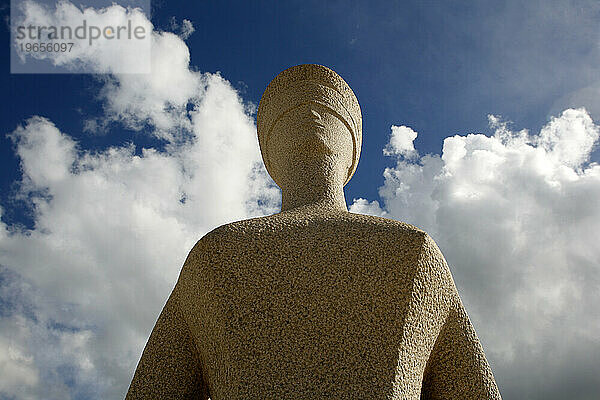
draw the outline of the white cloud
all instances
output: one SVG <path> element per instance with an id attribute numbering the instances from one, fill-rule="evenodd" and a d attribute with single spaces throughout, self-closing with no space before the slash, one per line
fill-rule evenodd
<path id="1" fill-rule="evenodd" d="M 550 110 L 550 115 L 557 113 L 557 112 L 566 108 L 574 108 L 585 107 L 595 121 L 600 119 L 600 81 L 595 81 L 586 86 L 575 89 L 555 100 Z"/>
<path id="2" fill-rule="evenodd" d="M 262 167 L 249 104 L 244 104 L 230 84 L 219 75 L 198 73 L 189 68 L 190 54 L 183 40 L 190 31 L 184 21 L 180 34 L 151 31 L 151 74 L 105 75 L 99 97 L 104 103 L 104 116 L 88 122 L 88 130 L 105 129 L 114 122 L 166 140 L 166 151 L 147 149 L 137 156 L 132 146 L 114 147 L 96 153 L 88 151 L 44 117 L 33 117 L 12 133 L 23 170 L 22 195 L 34 208 L 35 229 L 26 232 L 0 223 L 0 394 L 20 399 L 117 398 L 126 390 L 141 350 L 192 243 L 210 229 L 228 221 L 276 211 L 279 194 Z M 383 172 L 385 183 L 379 190 L 380 200 L 357 199 L 351 211 L 402 219 L 426 229 L 437 240 L 452 267 L 457 284 L 486 349 L 505 398 L 584 398 L 584 394 L 600 392 L 595 374 L 600 356 L 600 309 L 600 254 L 596 245 L 600 216 L 600 165 L 587 162 L 598 140 L 598 129 L 584 109 L 568 110 L 552 120 L 536 135 L 513 131 L 497 117 L 489 116 L 494 136 L 470 135 L 445 138 L 442 155 L 419 155 L 413 143 L 418 134 L 406 126 L 393 126 L 386 152 L 397 163 Z M 99 72 L 116 72 L 117 60 L 131 67 L 140 67 L 140 60 L 121 49 L 105 49 L 99 52 L 80 51 L 55 63 L 84 63 Z M 134 11 L 112 6 L 109 13 L 86 11 L 103 22 L 124 19 Z M 31 16 L 47 20 L 50 14 L 32 8 Z M 64 6 L 67 19 L 81 11 Z M 139 23 L 152 29 L 150 22 L 139 14 Z"/>
<path id="3" fill-rule="evenodd" d="M 105 108 L 105 114 L 87 125 L 88 129 L 105 128 L 113 121 L 163 139 L 167 143 L 164 151 L 147 148 L 137 155 L 133 144 L 90 152 L 46 118 L 34 116 L 12 132 L 23 174 L 20 195 L 32 206 L 35 228 L 26 232 L 0 222 L 0 366 L 0 396 L 14 396 L 19 399 L 120 398 L 126 391 L 139 356 L 157 316 L 175 281 L 185 257 L 197 239 L 214 227 L 233 220 L 274 212 L 279 205 L 279 193 L 262 166 L 250 105 L 244 103 L 229 83 L 219 75 L 192 71 L 189 66 L 189 50 L 180 37 L 170 33 L 154 32 L 152 36 L 152 73 L 105 76 L 100 96 Z M 94 62 L 96 55 L 82 55 L 84 62 Z M 118 54 L 101 55 L 115 58 Z"/>
<path id="4" fill-rule="evenodd" d="M 597 142 L 599 134 L 597 126 L 595 127 L 589 115 L 573 109 L 564 111 L 561 118 L 552 118 L 549 124 L 543 127 L 538 138 L 538 145 L 545 149 L 558 164 L 573 168 L 580 168 L 583 163 L 588 160 L 594 145 Z"/>
<path id="5" fill-rule="evenodd" d="M 15 46 L 20 58 L 26 62 L 27 56 L 40 60 L 47 60 L 68 70 L 98 73 L 149 73 L 151 69 L 150 61 L 151 53 L 150 49 L 159 33 L 151 34 L 153 26 L 140 8 L 126 8 L 115 4 L 98 10 L 91 7 L 80 8 L 68 1 L 56 2 L 54 9 L 32 0 L 27 0 L 18 4 L 18 9 L 13 12 L 13 27 L 22 26 L 25 35 L 20 41 L 15 34 Z M 22 51 L 20 44 L 41 43 L 47 44 L 72 43 L 72 47 L 68 46 L 68 51 Z M 112 39 L 105 38 L 104 33 L 105 28 L 109 29 L 108 34 Z M 134 32 L 135 28 L 140 29 L 137 36 Z M 29 34 L 30 25 L 34 28 Z M 127 28 L 132 27 L 129 31 L 121 28 Z M 55 27 L 56 31 L 51 30 L 50 27 Z M 41 27 L 48 28 L 40 31 Z"/>
<path id="6" fill-rule="evenodd" d="M 379 202 L 376 200 L 370 202 L 363 198 L 357 198 L 359 199 L 354 199 L 353 203 L 351 207 L 351 211 L 355 213 L 376 216 L 385 217 L 389 216 L 387 212 L 381 208 Z"/>
<path id="7" fill-rule="evenodd" d="M 26 347 L 23 346 L 22 339 L 29 336 L 30 332 L 23 318 L 18 316 L 13 318 L 3 318 L 3 323 L 0 328 L 0 368 L 3 372 L 3 379 L 0 380 L 0 393 L 18 393 L 20 387 L 33 387 L 39 384 L 40 378 L 36 367 L 33 362 L 33 357 Z M 32 398 L 30 395 L 21 393 L 24 398 Z"/>
<path id="8" fill-rule="evenodd" d="M 184 19 L 181 26 L 180 31 L 180 37 L 184 40 L 186 40 L 195 30 L 191 21 Z"/>
<path id="9" fill-rule="evenodd" d="M 588 370 L 596 368 L 600 349 L 600 308 L 600 250 L 597 246 L 597 232 L 600 226 L 600 165 L 588 161 L 600 131 L 584 109 L 569 109 L 549 121 L 539 134 L 531 136 L 527 131 L 513 132 L 497 117 L 490 116 L 490 124 L 495 131 L 492 137 L 479 134 L 449 137 L 444 140 L 442 155 L 425 155 L 412 163 L 398 158 L 397 164 L 384 172 L 385 183 L 379 190 L 383 204 L 360 199 L 351 207 L 352 211 L 372 211 L 412 223 L 430 232 L 441 248 L 450 264 L 461 295 L 474 322 L 505 398 L 581 398 L 600 390 L 597 380 Z"/>
<path id="10" fill-rule="evenodd" d="M 168 32 L 153 32 L 152 39 L 151 74 L 137 74 L 115 75 L 106 78 L 105 85 L 99 94 L 105 102 L 105 116 L 111 120 L 120 121 L 130 128 L 137 129 L 145 128 L 148 123 L 157 128 L 156 134 L 168 139 L 182 130 L 191 130 L 189 115 L 186 110 L 187 106 L 195 104 L 202 98 L 212 76 L 198 73 L 189 69 L 190 55 L 189 50 L 183 41 L 176 35 Z"/>
<path id="11" fill-rule="evenodd" d="M 389 141 L 387 145 L 383 150 L 384 154 L 390 156 L 395 155 L 410 158 L 417 156 L 417 153 L 414 147 L 413 141 L 417 138 L 417 132 L 406 126 L 391 126 L 391 133 Z"/>
<path id="12" fill-rule="evenodd" d="M 175 17 L 172 17 L 169 26 L 170 26 L 170 30 L 175 31 L 179 31 L 178 35 L 181 39 L 186 40 L 195 30 L 193 23 L 189 20 L 185 19 L 184 18 L 180 24 Z"/>

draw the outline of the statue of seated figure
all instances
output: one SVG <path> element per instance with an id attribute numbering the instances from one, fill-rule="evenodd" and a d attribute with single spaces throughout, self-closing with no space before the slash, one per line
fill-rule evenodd
<path id="1" fill-rule="evenodd" d="M 481 346 L 460 299 L 447 264 L 432 238 L 416 227 L 398 221 L 352 213 L 347 210 L 343 189 L 358 165 L 362 135 L 362 118 L 358 101 L 347 83 L 331 69 L 317 65 L 299 65 L 283 71 L 270 83 L 262 97 L 257 116 L 259 143 L 265 166 L 283 194 L 280 214 L 234 222 L 217 228 L 199 240 L 187 258 L 176 285 L 154 327 L 129 388 L 127 399 L 207 399 L 218 400 L 291 399 L 501 399 Z"/>

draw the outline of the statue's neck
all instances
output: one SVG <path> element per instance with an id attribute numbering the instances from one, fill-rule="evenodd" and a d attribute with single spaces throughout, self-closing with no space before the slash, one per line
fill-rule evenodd
<path id="1" fill-rule="evenodd" d="M 347 211 L 347 208 L 342 183 L 336 183 L 314 180 L 295 183 L 295 185 L 286 187 L 282 189 L 282 212 L 297 209 L 315 213 L 337 211 Z"/>

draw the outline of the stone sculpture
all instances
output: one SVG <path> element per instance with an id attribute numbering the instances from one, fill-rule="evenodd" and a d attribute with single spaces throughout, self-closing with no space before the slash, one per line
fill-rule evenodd
<path id="1" fill-rule="evenodd" d="M 257 118 L 259 142 L 266 168 L 282 192 L 282 210 L 278 214 L 231 223 L 217 228 L 198 241 L 185 262 L 178 281 L 154 327 L 132 381 L 127 399 L 319 399 L 500 399 L 500 395 L 478 339 L 463 306 L 443 255 L 431 238 L 419 228 L 397 221 L 347 212 L 343 188 L 356 170 L 361 148 L 362 122 L 359 104 L 351 88 L 333 71 L 320 65 L 299 65 L 283 71 L 270 83 L 262 97 Z"/>

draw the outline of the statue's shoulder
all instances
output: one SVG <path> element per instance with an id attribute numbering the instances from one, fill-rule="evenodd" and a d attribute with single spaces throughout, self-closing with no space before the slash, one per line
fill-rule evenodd
<path id="1" fill-rule="evenodd" d="M 347 212 L 319 215 L 297 215 L 283 213 L 237 221 L 222 225 L 209 232 L 198 241 L 192 252 L 221 251 L 232 248 L 238 248 L 244 243 L 250 244 L 255 241 L 268 238 L 275 232 L 283 232 L 290 230 L 297 232 L 304 229 L 316 230 L 324 233 L 333 232 L 342 240 L 344 236 L 352 236 L 361 238 L 368 241 L 379 241 L 384 240 L 389 243 L 395 242 L 402 246 L 418 247 L 428 240 L 428 236 L 426 232 L 415 226 L 401 221 L 375 216 Z"/>
<path id="2" fill-rule="evenodd" d="M 249 237 L 258 232 L 271 228 L 276 225 L 270 216 L 266 216 L 236 221 L 221 225 L 208 232 L 198 240 L 191 252 L 195 252 L 212 248 L 221 248 L 226 244 L 230 242 L 237 242 L 244 237 Z"/>
<path id="3" fill-rule="evenodd" d="M 181 275 L 189 275 L 190 272 L 198 272 L 198 268 L 204 268 L 212 264 L 222 256 L 226 256 L 232 253 L 232 249 L 238 247 L 240 238 L 244 235 L 239 234 L 244 230 L 244 221 L 237 221 L 219 226 L 213 229 L 200 238 L 189 252 L 182 269 Z"/>
<path id="4" fill-rule="evenodd" d="M 344 225 L 350 229 L 362 229 L 379 231 L 421 237 L 427 234 L 423 230 L 413 225 L 404 222 L 383 217 L 360 214 L 349 212 L 342 212 L 338 213 L 309 215 L 304 214 L 282 213 L 242 220 L 229 223 L 219 226 L 207 234 L 203 239 L 208 240 L 220 240 L 232 236 L 236 237 L 240 235 L 254 233 L 259 233 L 266 230 L 277 230 L 292 226 L 321 225 Z"/>
<path id="5" fill-rule="evenodd" d="M 389 249 L 393 253 L 406 254 L 428 270 L 428 275 L 435 276 L 444 276 L 448 282 L 452 281 L 450 271 L 445 259 L 440 249 L 434 239 L 425 231 L 413 225 L 396 220 L 393 220 L 381 217 L 357 214 L 353 214 L 354 221 L 359 221 L 366 226 L 373 225 L 372 232 L 381 232 L 375 240 L 377 241 L 386 240 L 384 246 Z"/>
<path id="6" fill-rule="evenodd" d="M 276 229 L 280 225 L 277 220 L 276 215 L 270 215 L 235 221 L 219 226 L 208 233 L 201 239 L 208 242 L 217 242 L 230 239 L 237 240 L 244 236 L 250 236 L 256 233 L 271 229 Z"/>
<path id="7" fill-rule="evenodd" d="M 277 230 L 307 226 L 324 226 L 329 225 L 341 227 L 354 230 L 374 230 L 380 232 L 385 232 L 420 237 L 427 234 L 422 230 L 413 225 L 400 221 L 377 216 L 366 215 L 349 212 L 333 212 L 335 213 L 313 214 L 304 214 L 282 213 L 259 217 L 228 223 L 217 228 L 207 235 L 215 238 L 220 237 L 237 236 L 245 234 L 258 234 L 264 231 Z"/>
<path id="8" fill-rule="evenodd" d="M 402 221 L 387 218 L 383 217 L 349 212 L 346 214 L 353 223 L 359 223 L 365 225 L 369 225 L 381 227 L 381 229 L 387 229 L 409 234 L 421 235 L 425 233 L 423 230 L 415 226 Z"/>
<path id="9" fill-rule="evenodd" d="M 352 213 L 347 213 L 348 225 L 354 229 L 358 229 L 364 232 L 368 235 L 375 235 L 379 237 L 385 237 L 390 241 L 414 242 L 415 244 L 419 244 L 423 242 L 427 233 L 421 229 L 413 225 L 404 222 L 383 217 L 360 214 Z"/>

